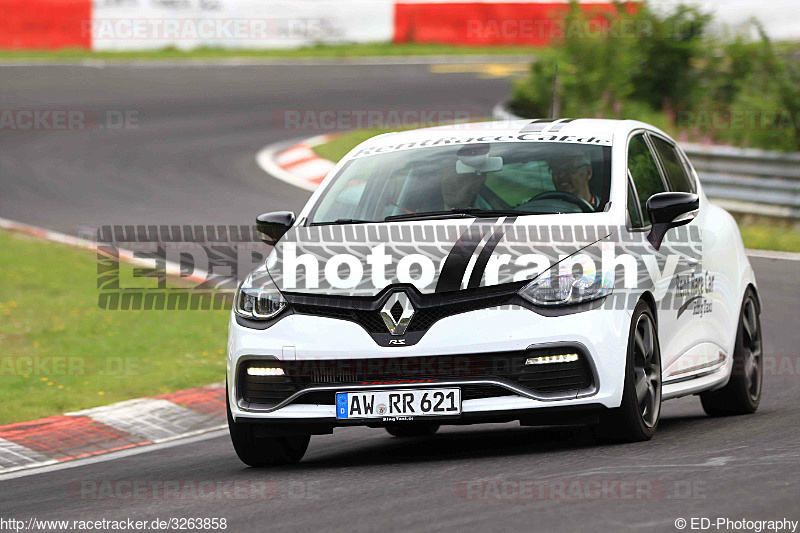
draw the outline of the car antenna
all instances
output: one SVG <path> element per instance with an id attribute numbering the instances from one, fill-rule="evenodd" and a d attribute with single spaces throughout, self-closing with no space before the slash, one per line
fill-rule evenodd
<path id="1" fill-rule="evenodd" d="M 551 106 L 551 114 L 550 118 L 555 120 L 556 116 L 556 108 L 555 110 L 556 102 L 556 91 L 557 85 L 558 69 L 558 65 L 556 62 L 553 84 L 553 92 Z"/>

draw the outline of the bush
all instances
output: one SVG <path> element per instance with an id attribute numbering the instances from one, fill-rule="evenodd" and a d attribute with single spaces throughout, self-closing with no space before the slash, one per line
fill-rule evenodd
<path id="1" fill-rule="evenodd" d="M 796 59 L 781 56 L 754 21 L 762 37 L 754 42 L 741 36 L 724 42 L 710 37 L 706 33 L 712 17 L 692 7 L 679 6 L 664 14 L 656 13 L 645 3 L 635 9 L 618 1 L 610 13 L 592 12 L 573 1 L 564 22 L 565 38 L 532 65 L 529 77 L 513 84 L 512 107 L 520 116 L 549 117 L 553 106 L 557 116 L 627 118 L 649 122 L 684 139 L 712 141 L 779 150 L 800 150 L 800 137 L 797 126 L 800 119 L 800 70 Z M 606 30 L 593 32 L 579 31 L 599 24 Z M 553 85 L 556 67 L 558 71 L 555 104 L 553 100 Z"/>

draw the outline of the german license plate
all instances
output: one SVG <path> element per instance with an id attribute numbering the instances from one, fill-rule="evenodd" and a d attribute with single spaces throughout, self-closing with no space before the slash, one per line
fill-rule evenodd
<path id="1" fill-rule="evenodd" d="M 461 415 L 461 405 L 460 388 L 442 388 L 440 389 L 424 389 L 368 391 L 336 392 L 336 410 L 338 419 L 354 419 L 398 417 L 437 416 Z"/>

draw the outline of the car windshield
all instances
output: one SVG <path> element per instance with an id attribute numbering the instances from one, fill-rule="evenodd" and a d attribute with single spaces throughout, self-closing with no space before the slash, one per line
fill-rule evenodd
<path id="1" fill-rule="evenodd" d="M 603 211 L 608 201 L 610 185 L 610 147 L 587 144 L 552 142 L 502 142 L 438 146 L 372 154 L 355 158 L 346 163 L 314 206 L 308 219 L 311 224 L 374 222 L 444 216 L 484 216 L 563 213 L 587 213 Z"/>

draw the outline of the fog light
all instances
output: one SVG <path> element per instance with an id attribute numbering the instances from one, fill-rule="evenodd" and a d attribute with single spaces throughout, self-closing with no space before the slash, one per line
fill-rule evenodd
<path id="1" fill-rule="evenodd" d="M 535 365 L 557 363 L 576 362 L 579 358 L 578 353 L 569 353 L 567 354 L 562 354 L 529 358 L 525 361 L 525 365 Z"/>
<path id="2" fill-rule="evenodd" d="M 251 367 L 253 366 L 247 368 L 247 374 L 251 376 L 284 376 L 285 374 L 283 368 L 271 367 Z"/>

